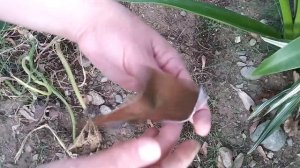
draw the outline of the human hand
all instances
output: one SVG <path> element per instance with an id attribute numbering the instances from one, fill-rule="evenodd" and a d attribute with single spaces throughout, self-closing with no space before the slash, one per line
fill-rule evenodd
<path id="1" fill-rule="evenodd" d="M 97 153 L 91 156 L 74 159 L 70 159 L 57 161 L 46 165 L 40 166 L 40 168 L 57 168 L 61 167 L 70 168 L 101 168 L 99 167 L 112 168 L 127 167 L 132 168 L 145 167 L 154 168 L 152 167 L 167 168 L 184 168 L 188 167 L 193 160 L 194 156 L 197 154 L 200 147 L 196 141 L 190 140 L 184 142 L 177 146 L 176 151 L 171 152 L 173 148 L 177 141 L 178 133 L 176 130 L 180 129 L 178 125 L 169 124 L 164 126 L 159 130 L 155 128 L 150 128 L 140 137 L 136 139 L 123 143 L 114 145 L 112 148 Z"/>
<path id="2" fill-rule="evenodd" d="M 143 87 L 145 81 L 144 72 L 146 67 L 172 74 L 189 84 L 192 85 L 193 83 L 188 72 L 185 67 L 183 62 L 176 50 L 156 32 L 145 24 L 135 15 L 121 5 L 111 0 L 102 0 L 98 5 L 102 7 L 98 10 L 94 10 L 86 21 L 76 35 L 75 41 L 79 43 L 80 48 L 96 67 L 97 67 L 110 79 L 125 88 L 136 91 Z M 208 134 L 211 126 L 211 115 L 208 106 L 200 102 L 198 103 L 203 105 L 199 106 L 191 120 L 198 134 L 204 136 Z M 97 7 L 97 3 L 92 5 Z"/>

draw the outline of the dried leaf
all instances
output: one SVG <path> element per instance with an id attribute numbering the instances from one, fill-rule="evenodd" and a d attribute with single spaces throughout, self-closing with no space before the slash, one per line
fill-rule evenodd
<path id="1" fill-rule="evenodd" d="M 159 121 L 163 120 L 172 121 L 176 121 L 181 122 L 181 121 L 189 119 L 192 113 L 198 97 L 198 92 L 196 88 L 189 87 L 176 78 L 168 74 L 157 72 L 153 70 L 150 70 L 148 81 L 143 93 L 138 96 L 133 100 L 125 104 L 125 106 L 121 107 L 112 113 L 108 115 L 97 117 L 93 120 L 97 125 L 101 125 L 121 121 L 145 121 L 149 119 L 153 121 Z"/>
<path id="2" fill-rule="evenodd" d="M 256 129 L 260 121 L 258 120 L 257 120 L 250 126 L 249 130 L 250 136 L 253 132 L 254 134 L 254 132 Z"/>
<path id="3" fill-rule="evenodd" d="M 251 110 L 251 107 L 255 106 L 255 103 L 251 97 L 246 93 L 240 89 L 237 88 L 232 85 L 230 85 L 236 92 L 237 90 L 238 95 L 242 101 L 245 108 L 249 111 Z"/>
<path id="4" fill-rule="evenodd" d="M 244 154 L 242 153 L 240 153 L 235 159 L 233 163 L 233 168 L 241 168 L 244 160 Z"/>
<path id="5" fill-rule="evenodd" d="M 297 71 L 293 71 L 293 78 L 294 82 L 298 81 L 300 78 L 300 76 L 298 72 Z"/>
<path id="6" fill-rule="evenodd" d="M 298 131 L 298 126 L 299 120 L 296 119 L 296 120 L 292 117 L 291 117 L 287 119 L 284 124 L 284 129 L 286 133 L 290 136 L 296 136 Z"/>
<path id="7" fill-rule="evenodd" d="M 206 158 L 207 158 L 208 152 L 207 147 L 208 149 L 208 143 L 206 142 L 204 142 L 200 150 L 200 153 Z"/>
<path id="8" fill-rule="evenodd" d="M 92 121 L 87 121 L 86 125 L 84 127 L 79 135 L 75 140 L 73 144 L 67 149 L 71 151 L 72 151 L 76 149 L 83 148 L 84 148 L 83 150 L 90 152 L 95 151 L 100 145 L 102 141 L 102 137 L 97 128 Z"/>
<path id="9" fill-rule="evenodd" d="M 264 161 L 268 161 L 269 159 L 266 154 L 266 153 L 262 147 L 260 146 L 258 146 L 257 149 L 256 149 L 259 154 L 259 155 L 263 157 Z"/>

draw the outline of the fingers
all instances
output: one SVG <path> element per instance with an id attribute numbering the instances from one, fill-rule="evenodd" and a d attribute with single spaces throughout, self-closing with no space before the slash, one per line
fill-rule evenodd
<path id="1" fill-rule="evenodd" d="M 154 138 L 159 142 L 161 148 L 162 154 L 162 156 L 166 155 L 174 146 L 176 144 L 181 132 L 182 128 L 182 124 L 174 123 L 165 123 L 160 130 L 159 134 Z"/>
<path id="2" fill-rule="evenodd" d="M 196 133 L 201 136 L 206 136 L 210 132 L 211 126 L 211 113 L 209 109 L 207 108 L 205 108 L 198 111 L 194 114 L 192 119 L 193 121 L 194 128 Z"/>
<path id="3" fill-rule="evenodd" d="M 191 82 L 192 80 L 188 72 L 182 59 L 176 50 L 165 40 L 159 35 L 155 33 L 152 44 L 155 55 L 155 58 L 159 66 L 162 70 L 175 76 L 186 81 Z"/>
<path id="4" fill-rule="evenodd" d="M 143 137 L 155 137 L 159 134 L 159 130 L 157 128 L 151 127 L 152 128 L 148 128 L 144 133 L 142 136 Z"/>
<path id="5" fill-rule="evenodd" d="M 110 168 L 119 168 L 128 167 L 132 168 L 139 167 L 144 167 L 154 163 L 160 159 L 161 155 L 161 150 L 159 145 L 156 141 L 150 138 L 143 137 L 121 144 L 117 145 L 110 149 L 103 151 L 91 156 L 84 158 L 75 159 L 71 160 L 72 159 L 57 162 L 44 166 L 44 168 L 57 168 L 61 167 L 70 168 L 97 168 L 101 167 Z"/>
<path id="6" fill-rule="evenodd" d="M 191 140 L 187 141 L 186 141 L 180 144 L 175 151 L 164 159 L 161 163 L 161 168 L 185 168 L 189 166 L 193 160 L 195 156 L 198 152 L 200 148 L 200 144 L 195 141 Z"/>

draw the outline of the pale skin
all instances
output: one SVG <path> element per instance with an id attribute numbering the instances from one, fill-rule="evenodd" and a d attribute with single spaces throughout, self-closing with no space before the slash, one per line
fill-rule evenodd
<path id="1" fill-rule="evenodd" d="M 91 61 L 103 73 L 110 79 L 124 88 L 137 91 L 144 85 L 144 79 L 140 72 L 144 71 L 143 67 L 151 67 L 157 70 L 172 74 L 188 84 L 193 84 L 190 76 L 180 56 L 175 49 L 171 47 L 167 41 L 128 10 L 113 0 L 14 0 L 0 0 L 0 20 L 27 27 L 31 29 L 54 34 L 67 38 L 79 44 L 80 49 Z M 192 140 L 186 141 L 177 146 L 175 151 L 171 152 L 179 137 L 182 128 L 182 124 L 166 124 L 160 130 L 153 128 L 148 129 L 141 137 L 121 144 L 115 145 L 111 148 L 88 157 L 57 161 L 41 167 L 91 168 L 106 167 L 163 167 L 182 168 L 186 167 L 191 163 L 199 148 L 199 144 Z M 202 106 L 197 111 L 192 118 L 195 132 L 201 136 L 205 136 L 209 133 L 211 125 L 211 115 L 208 106 Z"/>

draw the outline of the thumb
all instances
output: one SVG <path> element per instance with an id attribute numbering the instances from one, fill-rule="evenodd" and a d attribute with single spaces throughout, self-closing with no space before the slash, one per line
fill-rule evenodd
<path id="1" fill-rule="evenodd" d="M 137 139 L 124 143 L 116 145 L 109 149 L 88 157 L 75 159 L 64 160 L 53 163 L 45 166 L 44 168 L 55 168 L 64 167 L 69 168 L 73 167 L 80 168 L 97 168 L 101 167 L 110 168 L 119 168 L 128 167 L 133 168 L 144 167 L 152 164 L 159 160 L 161 156 L 161 150 L 158 142 L 150 138 L 144 137 L 140 137 L 142 138 Z"/>

